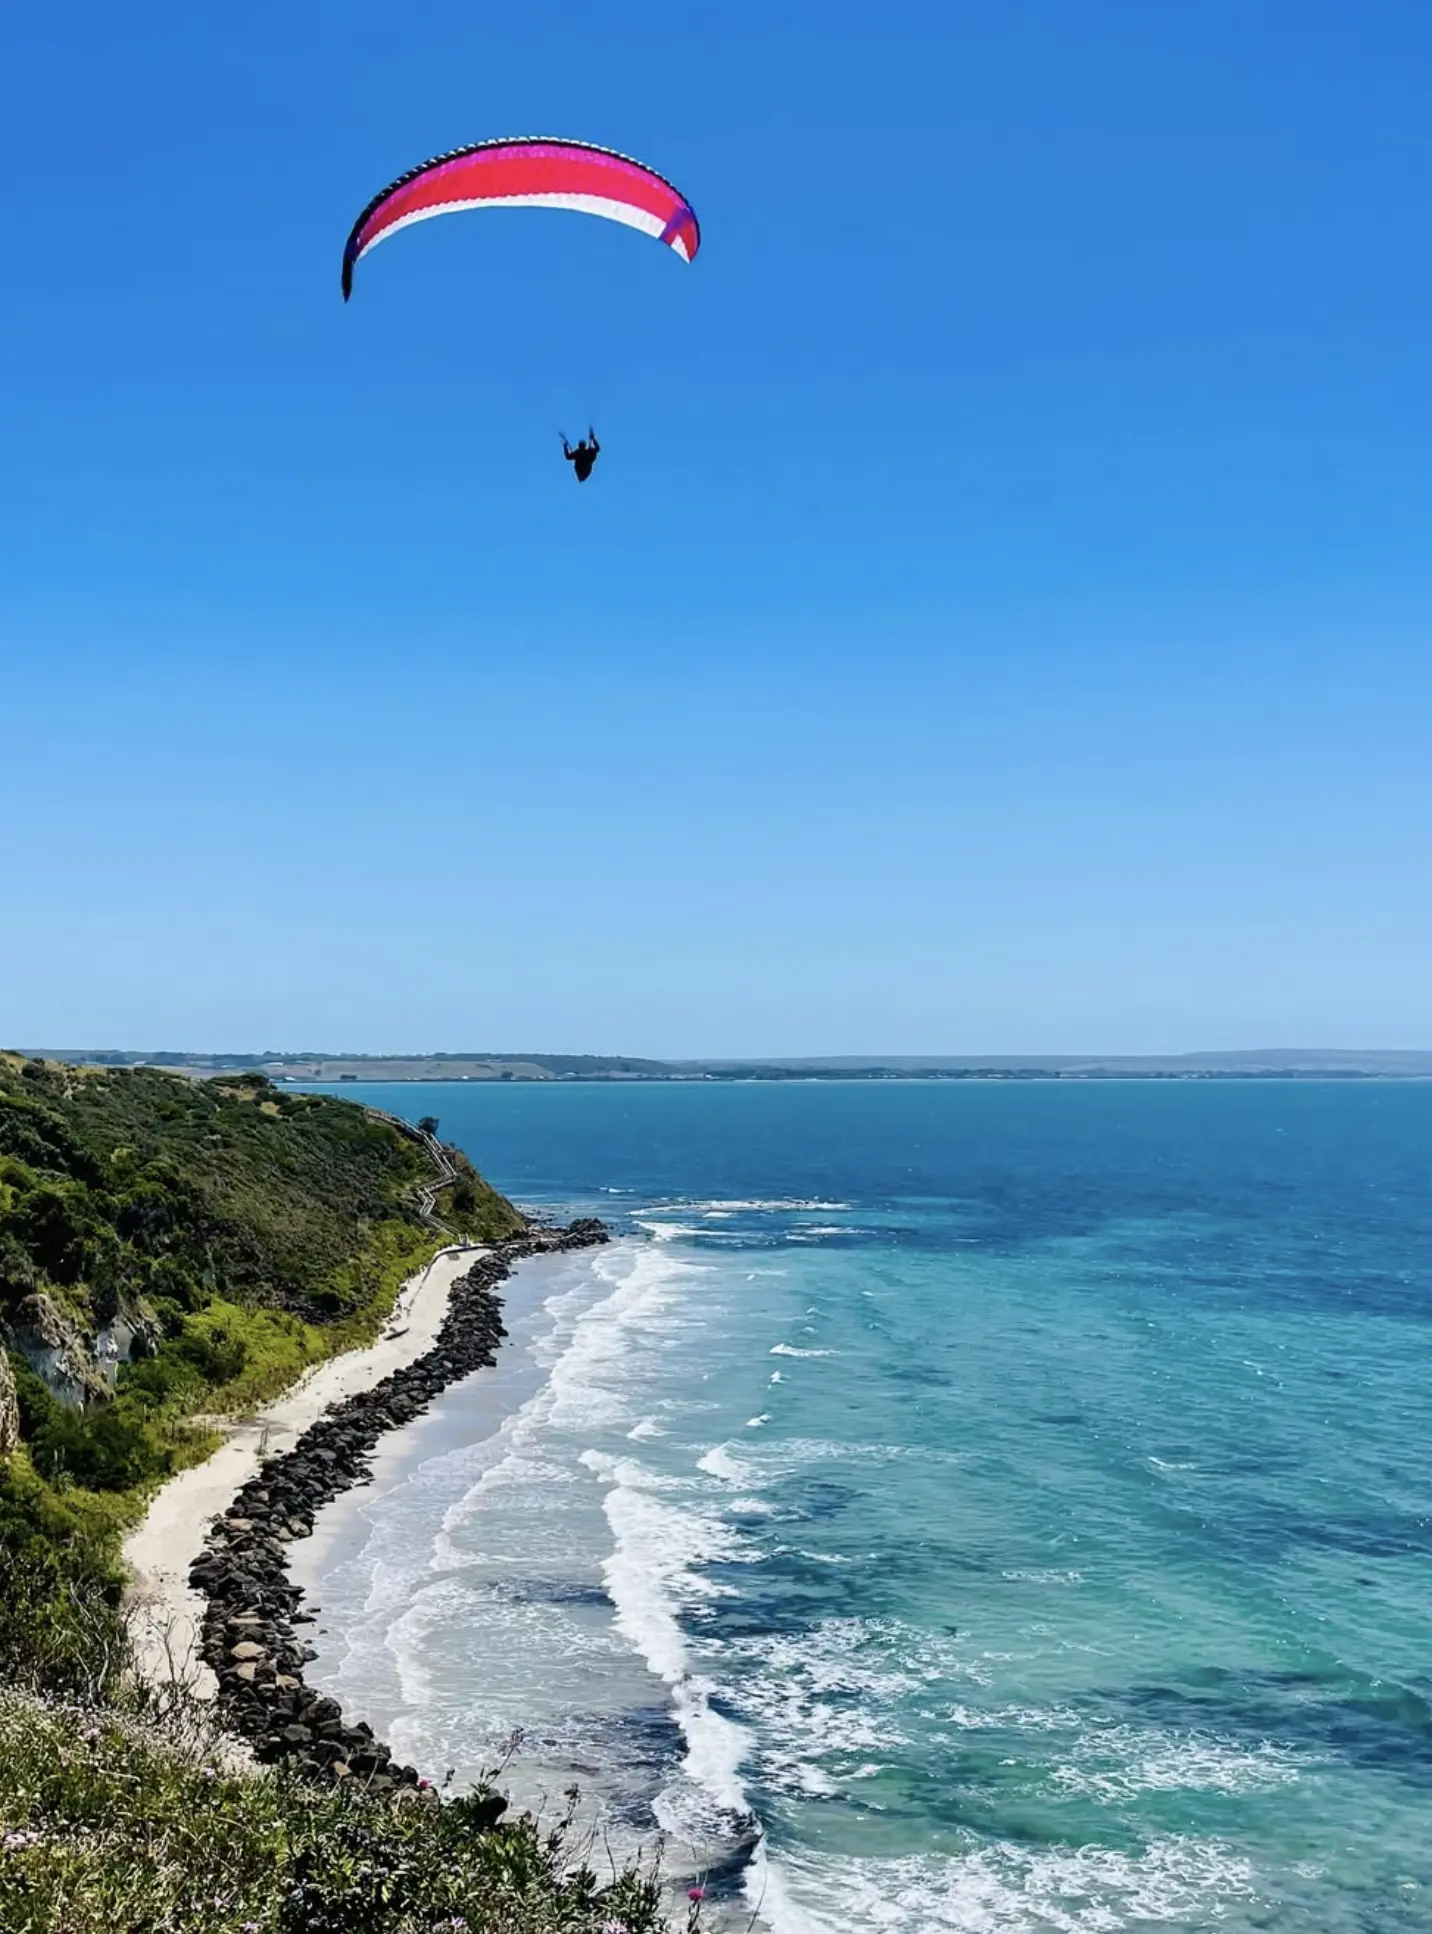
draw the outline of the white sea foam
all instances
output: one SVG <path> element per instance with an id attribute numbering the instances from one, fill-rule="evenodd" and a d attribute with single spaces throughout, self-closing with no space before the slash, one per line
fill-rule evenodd
<path id="1" fill-rule="evenodd" d="M 733 1483 L 744 1483 L 750 1481 L 751 1467 L 749 1463 L 733 1455 L 728 1444 L 723 1443 L 708 1450 L 698 1461 L 697 1468 L 706 1474 Z"/>
<path id="2" fill-rule="evenodd" d="M 908 1460 L 919 1464 L 961 1466 L 969 1461 L 969 1453 L 880 1443 L 846 1442 L 830 1439 L 771 1437 L 747 1444 L 748 1455 L 758 1460 L 761 1471 L 767 1477 L 789 1475 L 822 1462 L 883 1465 Z"/>
<path id="3" fill-rule="evenodd" d="M 852 1205 L 848 1202 L 818 1198 L 719 1198 L 704 1200 L 687 1200 L 655 1206 L 651 1214 L 696 1213 L 704 1215 L 746 1213 L 751 1214 L 770 1213 L 833 1212 L 848 1211 Z"/>
<path id="4" fill-rule="evenodd" d="M 628 1431 L 627 1435 L 630 1440 L 639 1441 L 658 1438 L 666 1434 L 653 1418 L 648 1417 L 641 1420 Z"/>
<path id="5" fill-rule="evenodd" d="M 769 1354 L 797 1358 L 820 1358 L 832 1356 L 837 1353 L 828 1349 L 800 1348 L 783 1343 L 779 1343 L 770 1347 Z"/>
<path id="6" fill-rule="evenodd" d="M 548 1299 L 545 1308 L 551 1327 L 533 1349 L 548 1372 L 545 1383 L 507 1420 L 492 1440 L 465 1453 L 474 1478 L 462 1497 L 445 1512 L 431 1555 L 435 1570 L 472 1565 L 478 1558 L 461 1534 L 481 1519 L 496 1492 L 529 1488 L 535 1508 L 547 1510 L 553 1492 L 574 1484 L 574 1471 L 552 1460 L 547 1435 L 554 1429 L 587 1434 L 609 1429 L 639 1439 L 661 1433 L 650 1413 L 631 1418 L 631 1364 L 643 1361 L 682 1318 L 689 1276 L 702 1274 L 701 1266 L 646 1245 L 619 1242 L 597 1259 L 588 1278 Z"/>
<path id="7" fill-rule="evenodd" d="M 436 1582 L 412 1595 L 403 1614 L 386 1627 L 385 1641 L 396 1667 L 402 1706 L 411 1709 L 424 1707 L 431 1701 L 435 1686 L 433 1668 L 435 1659 L 427 1640 L 444 1626 L 470 1624 L 481 1615 L 481 1601 L 457 1580 L 447 1579 Z"/>
<path id="8" fill-rule="evenodd" d="M 957 1704 L 949 1709 L 948 1720 L 960 1730 L 1015 1730 L 1023 1732 L 1068 1732 L 1075 1735 L 1088 1721 L 1074 1709 L 1029 1707 L 1017 1705 L 974 1707 Z"/>
<path id="9" fill-rule="evenodd" d="M 714 1561 L 747 1562 L 753 1555 L 723 1518 L 659 1495 L 664 1481 L 633 1459 L 616 1459 L 590 1449 L 580 1459 L 607 1487 L 604 1504 L 615 1547 L 603 1564 L 603 1576 L 616 1613 L 616 1625 L 659 1679 L 670 1688 L 673 1712 L 686 1748 L 680 1779 L 657 1796 L 656 1817 L 665 1830 L 695 1839 L 719 1829 L 721 1815 L 745 1813 L 748 1804 L 739 1771 L 751 1748 L 746 1729 L 711 1709 L 712 1683 L 693 1672 L 681 1621 L 682 1610 L 716 1597 L 734 1595 L 731 1588 L 708 1579 L 696 1566 Z"/>
<path id="10" fill-rule="evenodd" d="M 768 1379 L 768 1383 L 777 1384 L 784 1382 L 783 1373 L 778 1370 L 771 1373 Z"/>
<path id="11" fill-rule="evenodd" d="M 656 1242 L 661 1244 L 672 1243 L 684 1238 L 698 1237 L 704 1233 L 700 1227 L 687 1224 L 673 1223 L 650 1218 L 636 1217 L 633 1221 Z"/>
<path id="12" fill-rule="evenodd" d="M 1139 1854 L 1098 1847 L 1035 1847 L 999 1842 L 956 1856 L 840 1857 L 793 1851 L 759 1859 L 747 1879 L 747 1898 L 775 1934 L 847 1934 L 852 1928 L 879 1930 L 881 1934 L 937 1934 L 941 1930 L 959 1930 L 959 1934 L 1110 1934 L 1121 1927 L 1206 1927 L 1253 1893 L 1251 1864 L 1225 1844 L 1211 1839 L 1165 1835 L 1151 1841 Z"/>
<path id="13" fill-rule="evenodd" d="M 1064 1736 L 1063 1746 L 1039 1749 L 1059 1761 L 1050 1768 L 1053 1781 L 1067 1791 L 1087 1795 L 1108 1803 L 1123 1802 L 1141 1793 L 1201 1790 L 1232 1794 L 1262 1791 L 1297 1783 L 1304 1769 L 1319 1762 L 1315 1758 L 1268 1740 L 1254 1747 L 1212 1734 L 1139 1727 L 1068 1707 L 1037 1708 L 1020 1705 L 977 1707 L 957 1704 L 948 1710 L 949 1721 L 961 1731 Z"/>
<path id="14" fill-rule="evenodd" d="M 1082 1743 L 1097 1750 L 1097 1763 L 1076 1762 L 1055 1768 L 1055 1780 L 1066 1789 L 1111 1803 L 1128 1799 L 1140 1793 L 1198 1790 L 1237 1795 L 1297 1784 L 1308 1759 L 1266 1741 L 1253 1749 L 1202 1735 L 1144 1734 L 1133 1728 L 1118 1727 L 1099 1732 Z"/>
<path id="15" fill-rule="evenodd" d="M 552 1371 L 550 1422 L 559 1428 L 584 1434 L 612 1427 L 630 1427 L 625 1405 L 633 1359 L 640 1361 L 653 1345 L 665 1341 L 675 1325 L 690 1320 L 688 1309 L 690 1278 L 706 1274 L 703 1266 L 646 1248 L 627 1249 L 608 1264 L 600 1260 L 594 1267 L 598 1277 L 613 1284 L 610 1295 L 578 1316 L 567 1349 Z"/>
<path id="16" fill-rule="evenodd" d="M 760 1413 L 746 1421 L 745 1429 L 757 1429 L 762 1427 L 770 1421 L 770 1413 Z"/>
<path id="17" fill-rule="evenodd" d="M 841 1792 L 852 1777 L 872 1777 L 874 1758 L 911 1743 L 909 1700 L 928 1695 L 942 1684 L 981 1679 L 980 1667 L 962 1655 L 959 1642 L 950 1636 L 924 1633 L 893 1620 L 829 1619 L 804 1632 L 757 1636 L 742 1642 L 739 1672 L 728 1675 L 727 1697 L 734 1695 L 742 1718 L 753 1723 L 753 1758 L 763 1786 L 791 1796 Z M 802 1553 L 806 1556 L 841 1563 L 840 1554 Z"/>
<path id="18" fill-rule="evenodd" d="M 814 1695 L 859 1695 L 866 1706 L 890 1706 L 911 1693 L 949 1681 L 978 1679 L 982 1674 L 958 1637 L 923 1631 L 896 1619 L 841 1617 L 822 1620 L 803 1632 L 769 1634 L 749 1640 L 748 1655 L 784 1687 Z"/>

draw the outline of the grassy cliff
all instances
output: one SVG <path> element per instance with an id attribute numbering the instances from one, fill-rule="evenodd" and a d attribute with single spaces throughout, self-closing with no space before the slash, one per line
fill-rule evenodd
<path id="1" fill-rule="evenodd" d="M 156 1482 L 209 1447 L 203 1417 L 242 1408 L 281 1390 L 311 1362 L 375 1334 L 402 1280 L 454 1234 L 490 1240 L 518 1232 L 523 1218 L 460 1156 L 340 1099 L 281 1091 L 254 1073 L 197 1081 L 155 1069 L 83 1069 L 0 1054 L 0 1344 L 5 1345 L 21 1444 L 0 1462 L 0 1673 L 54 1685 L 93 1676 L 95 1588 L 114 1602 L 116 1536 Z"/>
<path id="2" fill-rule="evenodd" d="M 561 1832 L 514 1820 L 486 1789 L 461 1798 L 322 1788 L 282 1774 L 236 1771 L 211 1724 L 178 1693 L 158 1695 L 128 1679 L 118 1554 L 120 1534 L 158 1480 L 208 1447 L 208 1418 L 277 1392 L 315 1358 L 361 1341 L 379 1328 L 401 1281 L 454 1235 L 491 1240 L 519 1233 L 524 1219 L 453 1150 L 346 1101 L 279 1091 L 255 1073 L 198 1081 L 152 1069 L 82 1069 L 0 1054 L 0 1926 L 31 1934 L 575 1934 L 653 1934 L 662 1917 L 650 1877 L 585 1868 Z"/>

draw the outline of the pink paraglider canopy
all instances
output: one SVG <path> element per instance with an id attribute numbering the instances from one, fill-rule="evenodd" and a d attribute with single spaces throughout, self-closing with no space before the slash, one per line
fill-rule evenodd
<path id="1" fill-rule="evenodd" d="M 485 142 L 432 159 L 399 178 L 371 201 L 352 229 L 343 256 L 342 285 L 344 300 L 350 297 L 355 264 L 376 244 L 406 226 L 442 214 L 486 207 L 538 207 L 571 209 L 611 219 L 641 230 L 666 244 L 686 262 L 694 260 L 700 244 L 699 224 L 689 203 L 672 184 L 642 164 L 613 151 L 575 142 L 542 137 Z"/>

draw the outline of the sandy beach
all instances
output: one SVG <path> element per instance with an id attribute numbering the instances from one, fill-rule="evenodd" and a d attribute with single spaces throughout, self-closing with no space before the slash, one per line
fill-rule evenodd
<path id="1" fill-rule="evenodd" d="M 335 1402 L 367 1390 L 432 1347 L 446 1314 L 452 1285 L 484 1251 L 478 1244 L 445 1248 L 421 1271 L 404 1284 L 382 1336 L 370 1346 L 318 1363 L 285 1395 L 230 1427 L 223 1444 L 204 1462 L 178 1474 L 158 1491 L 143 1519 L 124 1544 L 124 1557 L 133 1577 L 129 1597 L 138 1671 L 151 1684 L 177 1680 L 207 1699 L 218 1692 L 213 1672 L 199 1657 L 197 1641 L 204 1608 L 202 1599 L 188 1584 L 189 1569 L 202 1550 L 208 1528 L 268 1456 L 287 1451 Z"/>

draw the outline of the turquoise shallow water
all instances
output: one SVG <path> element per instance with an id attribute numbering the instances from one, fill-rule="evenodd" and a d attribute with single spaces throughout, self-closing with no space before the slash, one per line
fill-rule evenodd
<path id="1" fill-rule="evenodd" d="M 634 1834 L 659 1823 L 694 1867 L 717 1860 L 749 1807 L 766 1829 L 757 1859 L 728 1886 L 780 1934 L 819 1930 L 1291 1928 L 1326 1934 L 1432 1929 L 1432 1087 L 1367 1084 L 1019 1084 L 359 1088 L 409 1116 L 432 1112 L 498 1184 L 524 1201 L 603 1210 L 622 1234 L 611 1250 L 550 1269 L 514 1307 L 513 1410 L 500 1429 L 473 1379 L 403 1442 L 320 1581 L 328 1635 L 317 1672 L 427 1763 L 476 1771 L 515 1725 L 529 1730 L 515 1764 L 555 1792 L 573 1768 Z"/>

